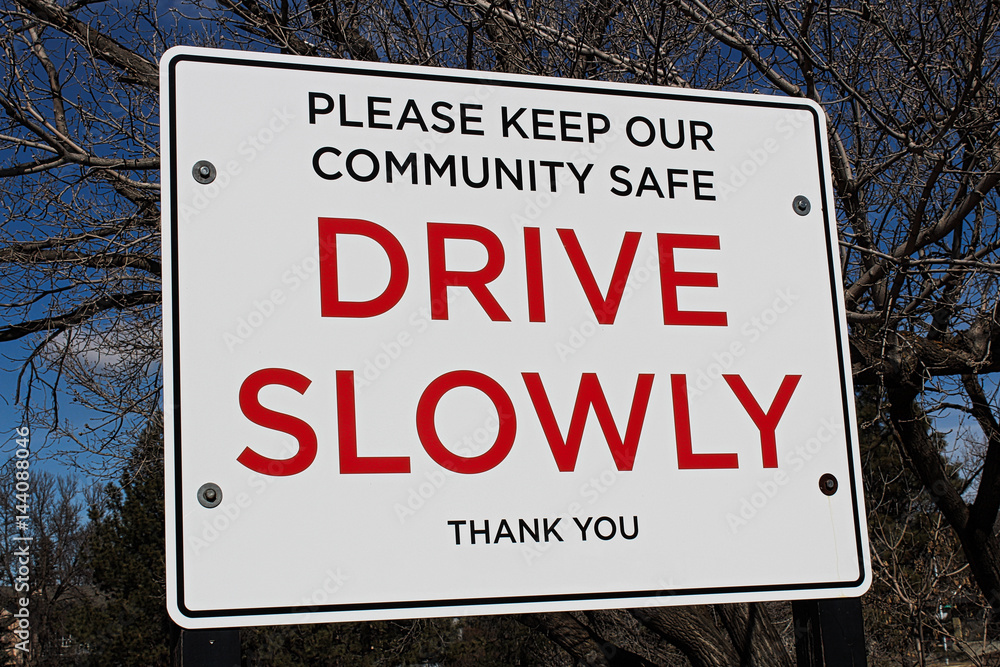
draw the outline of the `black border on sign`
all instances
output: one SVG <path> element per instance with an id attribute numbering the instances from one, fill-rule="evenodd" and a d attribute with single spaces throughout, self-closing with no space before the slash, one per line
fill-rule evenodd
<path id="1" fill-rule="evenodd" d="M 366 68 L 348 65 L 349 61 L 333 61 L 339 64 L 306 63 L 280 60 L 259 60 L 200 54 L 183 53 L 172 57 L 167 67 L 167 99 L 160 102 L 169 108 L 169 145 L 167 151 L 170 174 L 170 279 L 174 296 L 173 303 L 163 305 L 172 311 L 173 365 L 169 370 L 174 378 L 173 395 L 164 399 L 173 401 L 174 455 L 174 513 L 175 525 L 177 601 L 178 610 L 190 619 L 338 612 L 394 610 L 400 611 L 449 607 L 554 602 L 629 600 L 644 598 L 684 598 L 689 596 L 715 594 L 748 594 L 768 592 L 858 588 L 864 584 L 866 572 L 858 499 L 858 481 L 854 467 L 854 433 L 850 426 L 850 407 L 853 397 L 847 395 L 839 293 L 841 286 L 835 282 L 834 251 L 830 244 L 833 204 L 827 200 L 827 175 L 823 167 L 830 157 L 824 156 L 820 117 L 814 108 L 790 98 L 732 99 L 685 94 L 674 89 L 662 89 L 650 86 L 647 90 L 608 88 L 545 81 L 521 81 L 490 78 L 489 73 L 450 74 L 446 68 L 437 72 Z M 178 169 L 176 150 L 176 66 L 182 62 L 196 62 L 226 65 L 419 80 L 462 84 L 535 89 L 739 106 L 782 108 L 810 112 L 813 118 L 831 294 L 841 387 L 844 430 L 846 435 L 851 497 L 854 511 L 854 530 L 860 576 L 852 581 L 650 590 L 427 600 L 206 610 L 191 610 L 185 606 L 181 471 L 180 321 L 177 259 Z M 251 54 L 259 57 L 278 58 L 272 54 Z"/>

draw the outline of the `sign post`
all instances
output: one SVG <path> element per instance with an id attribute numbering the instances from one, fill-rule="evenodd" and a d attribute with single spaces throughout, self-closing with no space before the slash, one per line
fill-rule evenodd
<path id="1" fill-rule="evenodd" d="M 793 620 L 795 629 L 796 667 L 863 667 L 867 665 L 862 608 L 859 597 L 827 600 L 800 600 L 793 602 Z"/>
<path id="2" fill-rule="evenodd" d="M 172 618 L 186 628 L 852 596 L 868 588 L 870 573 L 824 116 L 817 104 L 804 100 L 187 48 L 169 50 L 162 63 L 164 329 L 169 605 Z"/>

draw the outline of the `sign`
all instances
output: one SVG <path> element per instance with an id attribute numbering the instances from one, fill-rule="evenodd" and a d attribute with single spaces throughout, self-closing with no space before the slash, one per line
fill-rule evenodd
<path id="1" fill-rule="evenodd" d="M 808 100 L 185 48 L 169 50 L 162 62 L 164 326 L 169 608 L 174 621 L 187 628 L 861 595 L 870 577 L 824 115 Z"/>

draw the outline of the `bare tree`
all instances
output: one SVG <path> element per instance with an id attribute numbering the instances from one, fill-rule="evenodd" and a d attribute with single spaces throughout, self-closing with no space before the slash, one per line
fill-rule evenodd
<path id="1" fill-rule="evenodd" d="M 31 411 L 33 424 L 46 425 L 82 449 L 120 456 L 120 450 L 109 443 L 131 440 L 158 403 L 159 291 L 159 236 L 155 53 L 163 48 L 156 25 L 148 25 L 149 11 L 100 17 L 101 29 L 95 29 L 99 17 L 44 2 L 6 8 L 1 12 L 4 84 L 0 92 L 3 193 L 4 222 L 0 260 L 5 268 L 1 297 L 4 316 L 0 340 L 23 342 L 18 354 L 20 366 L 16 396 Z M 93 423 L 74 428 L 59 423 L 59 405 L 78 402 L 92 414 Z M 138 43 L 123 47 L 110 33 L 135 35 Z"/>
<path id="2" fill-rule="evenodd" d="M 57 477 L 41 472 L 31 474 L 27 492 L 20 496 L 9 492 L 0 496 L 0 517 L 2 521 L 3 569 L 0 574 L 3 585 L 0 606 L 11 611 L 26 609 L 29 623 L 24 652 L 16 653 L 30 665 L 57 664 L 59 656 L 70 655 L 79 649 L 72 639 L 71 616 L 88 602 L 90 573 L 83 555 L 83 546 L 88 534 L 85 516 L 87 502 L 82 486 L 73 477 Z M 14 466 L 5 466 L 3 478 L 5 489 L 14 489 Z"/>
<path id="3" fill-rule="evenodd" d="M 233 0 L 176 2 L 168 13 L 149 0 L 127 6 L 76 0 L 9 0 L 0 11 L 0 43 L 3 47 L 0 134 L 3 221 L 0 341 L 19 367 L 18 401 L 68 442 L 104 455 L 113 471 L 159 401 L 159 245 L 157 113 L 157 59 L 168 46 L 180 43 L 440 66 L 766 93 L 813 99 L 823 105 L 829 120 L 846 302 L 855 383 L 874 387 L 906 464 L 953 531 L 988 604 L 1000 609 L 1000 544 L 994 527 L 1000 505 L 1000 440 L 996 390 L 1000 362 L 998 186 L 1000 182 L 998 5 L 993 1 L 881 3 L 666 0 L 657 2 L 473 0 L 376 0 L 362 4 L 305 0 Z M 622 615 L 614 625 L 601 616 L 546 614 L 524 620 L 588 664 L 647 664 L 660 659 L 627 637 L 654 637 L 680 647 L 694 664 L 787 664 L 786 654 L 761 606 L 715 609 L 659 609 Z M 979 463 L 958 480 L 945 453 L 926 427 L 926 415 L 943 417 L 966 414 L 983 445 Z M 94 418 L 87 426 L 61 424 L 58 407 L 68 401 L 82 404 Z"/>

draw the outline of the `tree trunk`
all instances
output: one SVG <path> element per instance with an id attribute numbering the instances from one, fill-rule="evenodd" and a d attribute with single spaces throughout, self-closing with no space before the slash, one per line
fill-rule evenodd
<path id="1" fill-rule="evenodd" d="M 708 607 L 665 607 L 637 609 L 632 611 L 633 616 L 651 630 L 678 648 L 685 654 L 695 667 L 732 667 L 740 664 L 739 658 L 730 641 L 717 626 Z"/>
<path id="2" fill-rule="evenodd" d="M 776 631 L 769 615 L 763 605 L 758 602 L 748 604 L 721 604 L 715 606 L 739 656 L 741 666 L 776 667 L 793 667 L 791 659 Z"/>
<path id="3" fill-rule="evenodd" d="M 652 663 L 604 638 L 598 636 L 587 626 L 569 612 L 518 615 L 516 619 L 528 628 L 542 633 L 570 654 L 575 664 L 593 667 L 655 667 Z"/>
<path id="4" fill-rule="evenodd" d="M 993 609 L 1000 610 L 1000 543 L 993 531 L 996 512 L 970 512 L 969 506 L 950 480 L 936 443 L 928 434 L 925 417 L 919 412 L 915 402 L 917 391 L 914 387 L 891 389 L 889 411 L 890 419 L 912 467 L 959 538 L 977 584 Z M 980 483 L 977 499 L 991 486 L 1000 484 L 998 479 L 988 479 L 984 476 Z"/>

